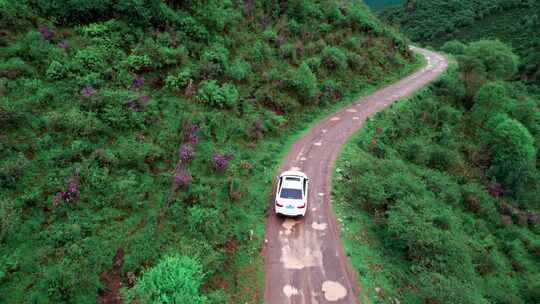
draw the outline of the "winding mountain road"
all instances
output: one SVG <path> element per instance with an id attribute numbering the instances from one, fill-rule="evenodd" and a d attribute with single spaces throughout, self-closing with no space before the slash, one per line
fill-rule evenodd
<path id="1" fill-rule="evenodd" d="M 411 47 L 412 51 L 424 55 L 428 64 L 422 69 L 399 81 L 358 100 L 349 106 L 327 117 L 308 130 L 303 136 L 293 143 L 281 166 L 281 171 L 295 169 L 304 171 L 310 178 L 310 185 L 308 197 L 308 210 L 305 217 L 296 219 L 279 217 L 273 213 L 274 198 L 271 199 L 269 216 L 266 227 L 264 248 L 265 286 L 265 304 L 313 304 L 336 303 L 360 303 L 356 272 L 351 266 L 344 253 L 339 236 L 339 228 L 330 206 L 332 167 L 341 147 L 354 132 L 360 128 L 369 116 L 381 110 L 401 97 L 407 96 L 424 86 L 443 72 L 448 64 L 447 60 L 439 54 L 421 48 Z"/>

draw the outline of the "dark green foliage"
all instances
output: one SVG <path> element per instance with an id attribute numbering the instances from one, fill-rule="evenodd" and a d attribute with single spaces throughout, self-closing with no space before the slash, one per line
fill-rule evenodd
<path id="1" fill-rule="evenodd" d="M 15 230 L 20 223 L 20 210 L 15 206 L 13 201 L 9 201 L 5 199 L 0 199 L 0 217 L 1 221 L 0 230 L 0 242 L 2 242 L 6 236 L 8 236 L 11 232 Z"/>
<path id="2" fill-rule="evenodd" d="M 534 287 L 528 287 L 540 269 L 536 244 L 540 243 L 539 206 L 537 198 L 540 182 L 538 178 L 537 138 L 530 134 L 537 131 L 538 101 L 531 101 L 530 93 L 519 82 L 489 81 L 470 93 L 475 97 L 470 101 L 464 91 L 467 69 L 453 65 L 440 79 L 423 91 L 376 115 L 354 138 L 337 161 L 334 202 L 343 228 L 342 233 L 348 255 L 365 278 L 362 284 L 369 299 L 393 302 L 395 298 L 404 303 L 534 303 L 539 296 Z M 463 55 L 457 57 L 459 66 L 472 59 L 481 66 L 486 58 L 473 52 L 466 58 L 470 45 L 463 45 Z M 504 72 L 493 78 L 506 77 Z M 525 115 L 523 108 L 527 108 L 530 113 Z M 376 287 L 382 290 L 371 294 Z"/>
<path id="3" fill-rule="evenodd" d="M 333 47 L 325 47 L 322 51 L 321 57 L 324 64 L 329 70 L 336 71 L 342 70 L 347 68 L 347 56 L 344 52 L 337 48 Z"/>
<path id="4" fill-rule="evenodd" d="M 445 43 L 441 48 L 441 50 L 447 53 L 457 55 L 464 55 L 466 47 L 466 45 L 462 42 L 457 40 L 453 40 Z"/>
<path id="5" fill-rule="evenodd" d="M 198 90 L 196 94 L 196 99 L 201 102 L 219 108 L 233 108 L 237 105 L 239 94 L 237 90 L 234 85 L 226 83 L 220 86 L 215 80 L 206 80 L 201 82 Z"/>
<path id="6" fill-rule="evenodd" d="M 185 256 L 166 256 L 157 265 L 145 271 L 142 277 L 138 280 L 133 288 L 129 290 L 129 298 L 134 299 L 140 303 L 189 303 L 198 304 L 207 303 L 206 297 L 199 295 L 199 289 L 204 277 L 202 271 L 202 267 L 197 261 Z"/>
<path id="7" fill-rule="evenodd" d="M 472 69 L 481 69 L 486 72 L 486 77 L 493 79 L 509 79 L 517 72 L 518 58 L 509 46 L 497 40 L 479 40 L 481 41 L 471 42 L 465 50 L 464 55 L 468 57 L 478 58 L 482 60 L 482 66 L 476 67 L 471 67 L 466 65 L 468 62 L 462 59 L 463 70 Z"/>
<path id="8" fill-rule="evenodd" d="M 512 109 L 516 102 L 508 98 L 507 85 L 503 82 L 497 81 L 499 82 L 488 82 L 480 88 L 474 97 L 473 102 L 473 106 L 471 110 L 471 116 L 478 125 L 483 125 L 492 117 L 498 114 L 508 114 Z"/>
<path id="9" fill-rule="evenodd" d="M 113 0 L 0 1 L 0 303 L 95 303 L 99 293 L 115 292 L 115 284 L 102 278 L 121 262 L 117 281 L 128 294 L 150 303 L 162 294 L 188 296 L 187 304 L 205 298 L 210 303 L 233 303 L 260 302 L 262 282 L 260 252 L 266 204 L 260 202 L 271 188 L 273 171 L 290 139 L 330 107 L 321 106 L 349 101 L 358 94 L 410 70 L 414 59 L 405 48 L 389 47 L 406 40 L 396 32 L 388 31 L 360 4 L 342 1 L 295 1 L 283 7 L 277 1 L 203 1 Z M 182 267 L 203 274 L 190 282 L 169 272 Z M 328 69 L 320 56 L 325 48 L 336 69 Z M 171 254 L 183 256 L 162 261 L 175 264 L 169 268 L 159 261 Z M 125 254 L 122 261 L 111 261 L 120 248 Z"/>
<path id="10" fill-rule="evenodd" d="M 528 130 L 519 122 L 510 118 L 506 118 L 495 124 L 491 134 L 491 152 L 494 157 L 490 172 L 507 188 L 514 191 L 520 186 L 522 186 L 524 181 L 535 167 L 536 151 L 533 139 Z"/>
<path id="11" fill-rule="evenodd" d="M 226 72 L 227 76 L 237 81 L 241 81 L 251 76 L 252 72 L 252 68 L 250 63 L 241 58 L 238 58 L 235 60 L 227 67 Z"/>
<path id="12" fill-rule="evenodd" d="M 171 74 L 166 77 L 165 82 L 166 86 L 173 91 L 177 91 L 181 92 L 185 89 L 189 82 L 189 80 L 192 75 L 191 69 L 187 68 L 185 68 L 176 73 Z"/>
<path id="13" fill-rule="evenodd" d="M 482 39 L 498 39 L 512 46 L 522 58 L 520 69 L 520 75 L 526 80 L 536 84 L 540 84 L 540 39 L 537 33 L 540 32 L 540 1 L 501 0 L 487 1 L 463 0 L 412 0 L 403 2 L 402 6 L 389 8 L 381 13 L 384 19 L 399 26 L 412 40 L 435 46 L 440 46 L 444 44 L 443 50 L 456 54 L 462 49 L 458 42 L 448 40 L 458 39 L 464 41 L 474 41 Z"/>
<path id="14" fill-rule="evenodd" d="M 316 97 L 318 93 L 318 88 L 317 79 L 315 75 L 311 70 L 307 63 L 303 63 L 298 69 L 295 73 L 292 80 L 292 86 L 294 87 L 301 99 L 308 103 L 312 102 Z"/>
<path id="15" fill-rule="evenodd" d="M 482 41 L 472 42 L 466 46 L 462 55 L 458 55 L 460 63 L 460 68 L 467 92 L 471 97 L 487 80 L 508 80 L 512 78 L 517 71 L 518 63 L 518 58 L 508 46 L 497 40 L 480 40 Z"/>

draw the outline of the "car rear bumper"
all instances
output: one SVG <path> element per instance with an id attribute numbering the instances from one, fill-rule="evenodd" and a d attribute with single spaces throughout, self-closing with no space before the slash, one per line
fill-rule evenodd
<path id="1" fill-rule="evenodd" d="M 307 206 L 304 208 L 292 208 L 292 209 L 284 207 L 275 206 L 275 210 L 276 214 L 281 214 L 287 216 L 304 216 L 306 212 Z"/>

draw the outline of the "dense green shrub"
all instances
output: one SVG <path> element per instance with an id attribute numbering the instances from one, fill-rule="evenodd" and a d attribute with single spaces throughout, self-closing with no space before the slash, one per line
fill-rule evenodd
<path id="1" fill-rule="evenodd" d="M 241 81 L 251 76 L 252 72 L 252 68 L 249 62 L 246 61 L 241 58 L 236 58 L 231 64 L 227 66 L 226 71 L 226 75 L 231 78 L 237 81 Z"/>
<path id="2" fill-rule="evenodd" d="M 459 65 L 468 95 L 472 97 L 479 88 L 485 83 L 490 80 L 507 80 L 513 77 L 517 71 L 518 65 L 518 58 L 513 52 L 511 48 L 498 40 L 480 40 L 482 41 L 472 42 L 466 46 L 464 54 L 459 56 L 460 65 Z"/>
<path id="3" fill-rule="evenodd" d="M 188 83 L 189 80 L 191 79 L 192 75 L 191 69 L 187 68 L 183 68 L 177 73 L 171 74 L 166 77 L 165 82 L 166 86 L 170 89 L 174 91 L 183 91 Z"/>
<path id="4" fill-rule="evenodd" d="M 535 166 L 536 152 L 533 139 L 527 129 L 520 123 L 513 119 L 507 118 L 496 125 L 492 135 L 492 143 L 490 147 L 494 157 L 492 166 L 490 172 L 511 191 L 515 191 L 523 182 L 529 173 Z"/>
<path id="5" fill-rule="evenodd" d="M 311 70 L 307 64 L 308 63 L 303 63 L 298 69 L 295 73 L 292 80 L 292 84 L 298 94 L 302 99 L 306 103 L 310 103 L 314 101 L 317 96 L 319 92 L 318 88 L 318 84 L 316 76 Z"/>
<path id="6" fill-rule="evenodd" d="M 433 146 L 429 148 L 429 153 L 427 165 L 432 168 L 442 170 L 449 171 L 453 170 L 456 166 L 458 162 L 459 157 L 454 151 L 449 151 L 447 147 L 437 146 Z"/>
<path id="7" fill-rule="evenodd" d="M 331 70 L 343 70 L 347 68 L 347 56 L 341 49 L 334 47 L 325 47 L 323 50 L 321 55 L 322 61 L 327 68 Z"/>
<path id="8" fill-rule="evenodd" d="M 141 72 L 146 71 L 152 68 L 153 65 L 151 59 L 148 55 L 142 55 L 130 54 L 126 59 L 126 64 L 128 68 L 132 71 L 137 72 Z"/>
<path id="9" fill-rule="evenodd" d="M 490 303 L 486 298 L 477 292 L 477 288 L 473 282 L 462 281 L 436 272 L 425 271 L 419 274 L 418 280 L 421 289 L 420 294 L 420 298 L 443 303 L 483 303 L 485 304 Z"/>
<path id="10" fill-rule="evenodd" d="M 462 42 L 457 40 L 453 40 L 445 43 L 441 48 L 442 51 L 455 55 L 462 55 L 465 53 L 466 45 Z"/>
<path id="11" fill-rule="evenodd" d="M 538 147 L 540 143 L 540 112 L 537 111 L 538 107 L 538 102 L 532 99 L 527 99 L 516 102 L 513 106 L 510 115 L 522 123 L 533 136 L 535 140 L 536 147 Z"/>
<path id="12" fill-rule="evenodd" d="M 321 91 L 320 101 L 324 103 L 330 103 L 341 98 L 342 93 L 340 88 L 340 84 L 334 81 L 330 80 L 325 80 L 320 86 L 320 93 Z"/>
<path id="13" fill-rule="evenodd" d="M 354 70 L 357 71 L 362 71 L 366 68 L 367 64 L 362 56 L 358 54 L 353 52 L 349 52 L 347 58 L 348 65 Z"/>
<path id="14" fill-rule="evenodd" d="M 472 111 L 471 116 L 475 122 L 481 125 L 488 121 L 493 116 L 497 114 L 506 114 L 512 111 L 512 107 L 515 103 L 506 96 L 508 96 L 506 84 L 502 82 L 488 82 L 480 88 L 474 97 L 473 102 L 474 104 L 471 110 Z"/>
<path id="15" fill-rule="evenodd" d="M 13 201 L 9 201 L 6 199 L 0 199 L 0 217 L 1 221 L 0 228 L 0 244 L 6 238 L 7 238 L 12 231 L 18 227 L 20 220 L 20 213 L 19 209 L 15 206 Z"/>
<path id="16" fill-rule="evenodd" d="M 294 44 L 290 43 L 287 43 L 280 46 L 280 52 L 281 56 L 285 59 L 288 59 L 294 62 L 298 61 L 297 60 L 296 46 Z"/>
<path id="17" fill-rule="evenodd" d="M 434 226 L 435 219 L 439 216 L 439 212 L 433 209 L 433 202 L 428 200 L 428 198 L 421 198 L 410 195 L 402 198 L 393 205 L 388 212 L 388 230 L 398 236 L 400 240 L 404 243 L 409 258 L 415 260 L 419 260 L 443 253 L 444 232 Z"/>
<path id="18" fill-rule="evenodd" d="M 147 270 L 143 275 L 136 283 L 134 287 L 128 291 L 129 298 L 133 299 L 141 303 L 189 303 L 200 304 L 208 302 L 206 297 L 200 295 L 199 289 L 204 278 L 201 266 L 199 262 L 187 256 L 166 256 L 155 266 Z"/>
<path id="19" fill-rule="evenodd" d="M 229 52 L 224 46 L 220 44 L 216 44 L 210 49 L 204 51 L 201 57 L 201 62 L 199 68 L 199 74 L 204 77 L 214 77 L 222 75 L 228 63 Z"/>
<path id="20" fill-rule="evenodd" d="M 235 86 L 231 84 L 226 83 L 220 86 L 215 80 L 205 80 L 200 84 L 196 94 L 196 98 L 201 102 L 217 108 L 232 108 L 236 107 L 238 102 L 239 94 Z"/>
<path id="21" fill-rule="evenodd" d="M 482 41 L 473 42 L 469 44 L 465 51 L 465 56 L 474 57 L 482 60 L 482 67 L 473 67 L 482 69 L 487 74 L 486 76 L 491 79 L 510 79 L 517 71 L 518 63 L 518 58 L 509 46 L 497 40 L 480 40 Z M 466 70 L 472 67 L 465 65 L 464 68 Z"/>
<path id="22" fill-rule="evenodd" d="M 73 61 L 73 68 L 80 73 L 83 73 L 87 71 L 99 72 L 103 72 L 107 66 L 108 58 L 110 58 L 110 53 L 105 49 L 101 47 L 97 46 L 93 46 L 84 49 L 80 49 L 75 55 Z M 139 66 L 138 63 L 143 64 L 142 58 L 136 56 L 132 56 L 133 60 L 127 61 L 128 67 L 131 64 L 135 64 L 135 68 Z"/>
<path id="23" fill-rule="evenodd" d="M 443 98 L 455 104 L 461 103 L 466 95 L 466 89 L 464 83 L 457 78 L 451 75 L 443 74 L 438 80 L 434 82 L 433 88 L 434 92 L 439 98 Z M 451 70 L 454 67 L 450 67 Z"/>
<path id="24" fill-rule="evenodd" d="M 62 79 L 66 77 L 68 73 L 68 71 L 65 65 L 57 61 L 52 61 L 48 68 L 46 72 L 47 77 L 53 80 L 57 80 Z"/>

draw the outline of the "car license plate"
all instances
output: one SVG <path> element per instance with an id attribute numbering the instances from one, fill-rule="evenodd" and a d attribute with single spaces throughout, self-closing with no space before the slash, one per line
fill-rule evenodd
<path id="1" fill-rule="evenodd" d="M 287 207 L 288 209 L 292 209 L 295 207 L 292 205 L 288 205 Z"/>

